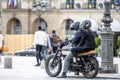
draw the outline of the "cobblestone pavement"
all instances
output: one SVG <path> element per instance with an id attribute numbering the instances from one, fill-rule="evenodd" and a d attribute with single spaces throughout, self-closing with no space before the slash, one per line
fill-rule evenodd
<path id="1" fill-rule="evenodd" d="M 82 74 L 81 74 L 78 76 L 76 76 L 72 73 L 68 73 L 68 77 L 64 79 L 65 78 L 60 78 L 52 77 L 48 76 L 43 68 L 39 67 L 35 67 L 34 65 L 36 64 L 36 60 L 35 57 L 17 57 L 13 56 L 12 59 L 12 69 L 4 69 L 4 58 L 2 55 L 2 63 L 0 65 L 0 80 L 90 80 L 92 79 L 87 79 L 82 76 Z M 119 70 L 117 74 L 98 74 L 96 78 L 95 78 L 91 80 L 120 80 L 120 73 Z M 115 63 L 120 63 L 120 58 L 116 58 L 114 59 Z M 120 65 L 119 68 L 120 70 Z"/>

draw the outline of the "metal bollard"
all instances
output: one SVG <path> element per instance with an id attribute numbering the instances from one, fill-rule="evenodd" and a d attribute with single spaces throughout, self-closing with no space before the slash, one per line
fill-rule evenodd
<path id="1" fill-rule="evenodd" d="M 4 53 L 4 68 L 7 69 L 11 69 L 12 67 L 12 54 L 10 53 Z"/>

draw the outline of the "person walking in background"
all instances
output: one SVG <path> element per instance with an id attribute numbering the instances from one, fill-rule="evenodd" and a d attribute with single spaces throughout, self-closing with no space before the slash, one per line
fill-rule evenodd
<path id="1" fill-rule="evenodd" d="M 47 59 L 48 55 L 52 53 L 52 40 L 49 34 L 43 29 L 44 32 L 46 33 L 47 39 L 46 45 L 45 45 L 42 50 L 43 52 L 43 56 L 45 61 Z"/>
<path id="2" fill-rule="evenodd" d="M 60 40 L 58 35 L 57 35 L 55 30 L 53 30 L 52 33 L 53 45 L 53 53 L 55 53 L 58 47 L 57 45 L 59 41 Z"/>
<path id="3" fill-rule="evenodd" d="M 47 50 L 48 48 L 47 52 L 48 50 L 48 55 L 52 54 L 53 46 L 53 41 L 52 37 L 48 34 L 46 35 L 48 35 L 47 40 Z"/>
<path id="4" fill-rule="evenodd" d="M 0 32 L 0 64 L 2 62 L 1 57 L 2 52 L 3 40 L 3 35 L 1 30 Z"/>
<path id="5" fill-rule="evenodd" d="M 40 66 L 41 62 L 41 61 L 43 58 L 42 53 L 43 55 L 42 51 L 43 47 L 47 45 L 47 36 L 45 32 L 45 31 L 42 30 L 41 26 L 39 26 L 38 29 L 39 30 L 35 32 L 34 43 L 33 43 L 36 47 L 36 56 L 37 64 L 34 66 Z"/>

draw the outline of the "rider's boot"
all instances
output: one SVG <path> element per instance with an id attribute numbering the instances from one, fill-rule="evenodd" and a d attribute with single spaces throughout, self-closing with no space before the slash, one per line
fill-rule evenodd
<path id="1" fill-rule="evenodd" d="M 61 76 L 57 77 L 60 78 L 66 78 L 67 76 L 66 77 L 66 72 L 63 72 Z"/>

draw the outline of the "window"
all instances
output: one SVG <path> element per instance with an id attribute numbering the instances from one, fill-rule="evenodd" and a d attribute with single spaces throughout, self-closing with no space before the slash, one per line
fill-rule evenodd
<path id="1" fill-rule="evenodd" d="M 46 7 L 47 3 L 47 0 L 40 0 L 41 6 Z"/>
<path id="2" fill-rule="evenodd" d="M 96 9 L 96 0 L 88 0 L 88 9 Z"/>
<path id="3" fill-rule="evenodd" d="M 103 9 L 103 3 L 99 3 L 98 6 L 99 9 Z"/>
<path id="4" fill-rule="evenodd" d="M 21 24 L 19 20 L 15 20 L 14 33 L 15 34 L 21 34 L 22 33 L 22 29 Z"/>
<path id="5" fill-rule="evenodd" d="M 66 0 L 66 8 L 69 9 L 74 9 L 74 0 Z"/>
<path id="6" fill-rule="evenodd" d="M 120 6 L 120 0 L 116 0 L 115 2 L 116 6 Z"/>
<path id="7" fill-rule="evenodd" d="M 111 0 L 111 9 L 115 9 L 115 1 L 117 0 Z"/>
<path id="8" fill-rule="evenodd" d="M 7 8 L 10 9 L 16 9 L 21 8 L 21 0 L 8 0 L 7 4 Z"/>

